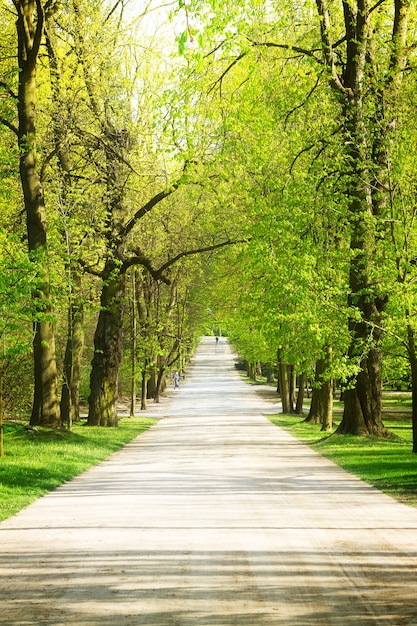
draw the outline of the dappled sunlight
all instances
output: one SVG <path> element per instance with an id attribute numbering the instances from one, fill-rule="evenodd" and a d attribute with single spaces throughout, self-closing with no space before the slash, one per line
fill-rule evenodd
<path id="1" fill-rule="evenodd" d="M 417 586 L 417 511 L 398 503 L 337 466 L 274 425 L 262 414 L 269 405 L 235 371 L 232 355 L 224 339 L 216 346 L 212 337 L 204 339 L 178 392 L 173 393 L 156 425 L 96 466 L 43 498 L 0 525 L 0 591 L 2 595 L 1 625 L 153 625 L 208 626 L 212 625 L 263 626 L 280 624 L 295 626 L 326 624 L 332 626 L 415 623 L 415 590 Z"/>
<path id="2" fill-rule="evenodd" d="M 263 625 L 282 623 L 298 626 L 305 624 L 328 624 L 344 626 L 348 624 L 387 624 L 408 623 L 414 616 L 412 586 L 415 576 L 388 551 L 373 552 L 367 556 L 366 563 L 359 563 L 360 555 L 341 549 L 330 553 L 324 549 L 304 551 L 293 547 L 294 537 L 288 532 L 289 548 L 278 552 L 274 550 L 195 549 L 192 538 L 178 547 L 151 550 L 138 546 L 132 546 L 121 554 L 118 550 L 109 550 L 73 552 L 56 550 L 39 560 L 39 555 L 30 551 L 14 559 L 14 569 L 22 576 L 25 583 L 19 590 L 19 604 L 15 602 L 16 590 L 11 590 L 2 597 L 2 614 L 10 616 L 8 623 L 18 623 L 19 605 L 31 606 L 34 612 L 23 623 L 30 624 L 160 624 L 208 625 L 212 624 Z M 334 575 L 335 562 L 344 574 L 345 584 L 341 586 L 339 577 Z M 364 586 L 367 579 L 372 581 L 372 590 L 367 590 Z M 364 603 L 361 597 L 365 591 L 372 591 Z M 250 583 L 249 574 L 256 578 L 256 586 Z M 387 599 L 387 580 L 390 586 L 390 593 Z"/>

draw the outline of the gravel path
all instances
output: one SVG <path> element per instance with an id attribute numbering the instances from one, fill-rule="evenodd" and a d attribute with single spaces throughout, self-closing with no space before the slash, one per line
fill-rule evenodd
<path id="1" fill-rule="evenodd" d="M 311 625 L 417 625 L 417 510 L 395 502 L 300 444 L 261 415 L 271 409 L 235 372 L 229 347 L 223 339 L 217 346 L 211 337 L 202 340 L 185 385 L 159 409 L 159 423 L 99 465 L 41 499 L 0 525 L 0 625 L 156 626 L 271 625 L 300 626 Z"/>

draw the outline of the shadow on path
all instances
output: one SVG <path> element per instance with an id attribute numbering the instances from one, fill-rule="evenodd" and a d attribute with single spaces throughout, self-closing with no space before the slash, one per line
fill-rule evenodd
<path id="1" fill-rule="evenodd" d="M 156 425 L 102 463 L 43 498 L 0 525 L 0 624 L 6 626 L 48 625 L 109 626 L 151 625 L 164 626 L 260 625 L 323 626 L 417 624 L 417 511 L 398 503 L 332 464 L 270 423 L 262 414 L 267 406 L 250 386 L 244 384 L 234 369 L 232 356 L 224 338 L 218 346 L 212 338 L 204 338 L 194 359 L 190 375 L 164 407 L 165 415 Z"/>

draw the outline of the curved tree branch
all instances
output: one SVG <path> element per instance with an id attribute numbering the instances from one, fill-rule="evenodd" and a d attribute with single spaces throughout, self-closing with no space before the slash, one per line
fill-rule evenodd
<path id="1" fill-rule="evenodd" d="M 239 244 L 240 243 L 247 243 L 250 239 L 243 239 L 241 240 L 227 240 L 219 243 L 206 246 L 199 248 L 184 251 L 171 258 L 158 269 L 157 272 L 162 274 L 164 272 L 182 258 L 202 253 L 216 250 L 226 246 Z"/>
<path id="2" fill-rule="evenodd" d="M 8 120 L 4 118 L 0 117 L 0 123 L 8 128 L 17 136 L 19 136 L 19 131 L 17 127 L 12 123 Z"/>
<path id="3" fill-rule="evenodd" d="M 182 258 L 216 250 L 229 245 L 235 245 L 241 243 L 247 243 L 249 238 L 246 239 L 238 240 L 227 240 L 219 243 L 188 250 L 179 253 L 167 261 L 157 269 L 154 268 L 152 262 L 139 248 L 135 248 L 133 251 L 135 255 L 125 260 L 122 266 L 122 271 L 127 271 L 128 268 L 135 265 L 141 265 L 147 270 L 156 281 L 161 281 L 170 286 L 171 280 L 164 274 L 168 269 L 175 264 Z"/>

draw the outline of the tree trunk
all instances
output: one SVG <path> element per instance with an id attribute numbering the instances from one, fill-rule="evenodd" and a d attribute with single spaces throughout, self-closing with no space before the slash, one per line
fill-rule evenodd
<path id="1" fill-rule="evenodd" d="M 146 395 L 147 399 L 154 399 L 156 394 L 157 382 L 157 370 L 153 366 L 151 371 L 148 375 L 147 384 L 147 390 Z"/>
<path id="2" fill-rule="evenodd" d="M 78 267 L 73 267 L 74 250 L 69 229 L 65 221 L 62 228 L 62 237 L 66 244 L 68 259 L 66 268 L 69 275 L 69 286 L 68 325 L 67 340 L 63 366 L 63 377 L 60 408 L 62 422 L 67 424 L 68 429 L 71 430 L 73 422 L 80 420 L 79 397 L 79 392 L 81 361 L 84 344 L 84 313 L 83 298 L 81 294 L 82 282 L 81 275 Z M 56 51 L 57 46 L 56 41 L 55 22 L 52 16 L 49 12 L 45 32 L 45 41 L 49 62 L 52 96 L 55 107 L 52 115 L 55 145 L 62 180 L 60 181 L 61 191 L 61 201 L 64 205 L 67 216 L 71 217 L 74 210 L 73 205 L 72 156 L 69 137 L 67 121 L 62 114 L 62 92 L 63 82 L 60 56 Z"/>
<path id="3" fill-rule="evenodd" d="M 408 341 L 407 346 L 412 378 L 412 421 L 413 443 L 413 453 L 417 453 L 417 358 L 415 336 L 414 330 L 410 323 L 407 326 L 407 331 Z"/>
<path id="4" fill-rule="evenodd" d="M 326 348 L 326 355 L 322 358 L 317 360 L 315 374 L 315 383 L 313 387 L 311 404 L 309 414 L 305 421 L 310 423 L 321 424 L 323 432 L 332 430 L 333 388 L 332 380 L 329 380 L 326 375 L 330 364 L 331 354 L 330 348 Z"/>
<path id="5" fill-rule="evenodd" d="M 274 378 L 274 368 L 273 363 L 268 363 L 266 367 L 266 382 L 269 384 L 273 384 L 275 379 Z"/>
<path id="6" fill-rule="evenodd" d="M 142 371 L 141 392 L 141 409 L 142 411 L 146 410 L 147 406 L 147 379 L 146 364 Z"/>
<path id="7" fill-rule="evenodd" d="M 118 373 L 122 355 L 122 328 L 126 279 L 125 273 L 121 272 L 116 261 L 111 259 L 107 261 L 103 277 L 103 286 L 101 296 L 101 306 L 94 338 L 94 354 L 90 379 L 90 390 L 88 424 L 95 426 L 117 426 Z"/>
<path id="8" fill-rule="evenodd" d="M 61 416 L 63 423 L 67 423 L 69 431 L 71 430 L 73 421 L 79 421 L 80 417 L 79 396 L 79 390 L 81 367 L 81 361 L 84 345 L 84 312 L 83 303 L 81 297 L 77 296 L 70 304 L 68 314 L 68 332 L 67 341 L 64 359 L 64 371 L 61 400 Z M 78 283 L 77 287 L 80 288 L 80 278 L 78 278 Z"/>
<path id="9" fill-rule="evenodd" d="M 299 379 L 299 384 L 295 411 L 297 415 L 303 415 L 303 408 L 304 396 L 306 385 L 307 377 L 305 372 L 304 372 L 300 374 Z"/>
<path id="10" fill-rule="evenodd" d="M 160 401 L 160 396 L 164 382 L 165 378 L 165 366 L 163 365 L 159 368 L 158 372 L 157 381 L 155 391 L 155 395 L 154 399 L 155 403 L 159 403 Z"/>
<path id="11" fill-rule="evenodd" d="M 304 421 L 311 424 L 320 424 L 321 422 L 320 406 L 319 397 L 319 388 L 313 385 L 311 398 L 310 409 L 307 417 Z M 316 365 L 316 373 L 317 371 L 317 363 Z"/>
<path id="12" fill-rule="evenodd" d="M 256 373 L 256 363 L 248 362 L 247 365 L 247 374 L 250 379 L 256 382 L 257 378 Z"/>
<path id="13" fill-rule="evenodd" d="M 131 323 L 131 392 L 130 413 L 130 417 L 134 417 L 136 412 L 136 387 L 137 365 L 136 349 L 137 339 L 137 328 L 136 305 L 136 269 L 132 268 L 132 283 L 131 306 L 131 316 L 132 314 Z"/>
<path id="14" fill-rule="evenodd" d="M 390 435 L 383 423 L 381 415 L 382 401 L 382 353 L 381 348 L 382 330 L 380 330 L 378 320 L 380 320 L 383 307 L 377 308 L 375 299 L 372 295 L 368 295 L 369 303 L 361 302 L 359 306 L 365 319 L 364 322 L 350 324 L 352 341 L 349 353 L 351 359 L 359 363 L 361 369 L 354 380 L 350 382 L 344 392 L 344 410 L 342 420 L 335 433 L 341 434 L 346 433 L 358 435 L 370 435 L 378 437 L 385 437 Z M 357 281 L 353 281 L 352 287 L 356 290 L 352 293 L 358 293 L 359 287 Z M 369 286 L 362 288 L 369 293 Z"/>
<path id="15" fill-rule="evenodd" d="M 278 351 L 278 370 L 279 386 L 281 398 L 282 406 L 282 411 L 285 415 L 291 413 L 290 385 L 288 368 L 287 364 L 283 363 L 280 358 L 280 351 Z"/>
<path id="16" fill-rule="evenodd" d="M 20 154 L 20 174 L 25 206 L 29 253 L 41 268 L 39 275 L 39 281 L 34 294 L 34 298 L 37 320 L 34 324 L 33 359 L 34 369 L 34 395 L 31 419 L 31 424 L 57 428 L 61 426 L 61 422 L 57 389 L 57 371 L 55 349 L 55 340 L 46 256 L 47 240 L 46 214 L 43 189 L 37 166 L 36 88 L 36 74 L 38 53 L 43 34 L 44 18 L 42 5 L 32 0 L 14 2 L 18 14 L 16 25 L 18 37 L 19 84 L 17 101 L 18 113 L 18 139 Z"/>
<path id="17" fill-rule="evenodd" d="M 381 333 L 386 298 L 378 281 L 374 260 L 379 235 L 378 228 L 384 224 L 385 208 L 389 202 L 389 134 L 395 126 L 395 107 L 387 106 L 389 98 L 394 98 L 400 84 L 407 58 L 407 18 L 411 3 L 407 0 L 395 0 L 393 26 L 387 62 L 390 71 L 385 75 L 378 72 L 381 65 L 374 58 L 374 35 L 377 16 L 373 25 L 371 19 L 382 3 L 376 3 L 372 9 L 368 1 L 343 2 L 344 32 L 339 41 L 344 41 L 345 53 L 342 59 L 333 44 L 332 21 L 333 6 L 325 0 L 316 0 L 320 23 L 323 62 L 327 66 L 329 84 L 341 105 L 341 118 L 346 150 L 346 178 L 351 230 L 350 253 L 350 291 L 349 306 L 356 309 L 362 318 L 360 322 L 350 320 L 351 343 L 349 353 L 353 363 L 359 363 L 360 373 L 351 380 L 344 394 L 345 400 L 343 418 L 337 432 L 383 436 L 388 434 L 381 420 L 381 368 L 382 364 Z M 339 66 L 343 66 L 343 73 L 338 73 Z"/>
<path id="18" fill-rule="evenodd" d="M 289 367 L 288 365 L 289 371 L 289 375 L 288 373 L 289 378 L 290 390 L 290 412 L 292 413 L 296 412 L 294 408 L 296 403 L 296 371 L 294 365 L 290 365 Z"/>

